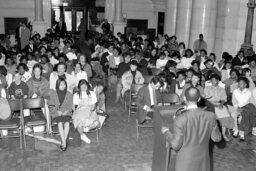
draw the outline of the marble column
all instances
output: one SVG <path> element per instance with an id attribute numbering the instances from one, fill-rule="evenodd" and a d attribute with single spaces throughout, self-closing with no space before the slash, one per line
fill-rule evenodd
<path id="1" fill-rule="evenodd" d="M 33 21 L 44 21 L 43 16 L 43 1 L 41 0 L 35 0 L 35 20 Z"/>
<path id="2" fill-rule="evenodd" d="M 202 33 L 204 35 L 204 39 L 207 43 L 207 49 L 208 53 L 213 52 L 215 43 L 216 22 L 217 16 L 217 0 L 193 0 L 192 3 L 192 12 L 190 29 L 189 46 L 191 48 L 193 48 L 194 41 L 198 39 L 200 34 Z"/>
<path id="3" fill-rule="evenodd" d="M 114 30 L 114 35 L 117 35 L 118 32 L 122 32 L 120 33 L 124 34 L 124 30 L 126 26 L 126 24 L 123 20 L 123 14 L 122 10 L 123 12 L 122 8 L 122 6 L 123 8 L 122 3 L 123 5 L 122 0 L 116 0 L 115 3 L 116 1 L 115 6 L 115 15 L 114 28 L 113 32 Z"/>
<path id="4" fill-rule="evenodd" d="M 115 19 L 115 0 L 105 0 L 105 19 L 107 19 L 109 23 L 113 24 L 113 23 Z"/>
<path id="5" fill-rule="evenodd" d="M 166 0 L 166 10 L 165 15 L 164 30 L 164 34 L 169 34 L 167 35 L 171 36 L 175 34 L 176 21 L 177 11 L 177 6 L 178 0 Z"/>
<path id="6" fill-rule="evenodd" d="M 180 42 L 184 42 L 187 47 L 189 43 L 190 26 L 191 22 L 191 20 L 192 4 L 192 0 L 179 0 L 177 6 L 177 14 L 176 25 L 175 34 Z"/>
<path id="7" fill-rule="evenodd" d="M 37 32 L 38 33 L 42 36 L 44 37 L 44 36 L 46 32 L 47 27 L 47 23 L 44 21 L 43 14 L 43 0 L 34 0 L 35 12 L 35 18 L 32 24 L 33 26 L 33 32 Z"/>
<path id="8" fill-rule="evenodd" d="M 246 26 L 245 33 L 244 42 L 241 46 L 241 50 L 243 50 L 244 51 L 246 56 L 250 56 L 254 54 L 253 50 L 253 46 L 251 42 L 252 40 L 253 23 L 254 15 L 254 10 L 256 6 L 254 0 L 249 0 L 248 5 L 247 3 L 248 10 Z"/>

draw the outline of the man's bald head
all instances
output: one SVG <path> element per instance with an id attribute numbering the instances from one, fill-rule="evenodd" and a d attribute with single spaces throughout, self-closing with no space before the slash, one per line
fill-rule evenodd
<path id="1" fill-rule="evenodd" d="M 186 100 L 192 102 L 198 102 L 198 101 L 200 97 L 200 93 L 198 89 L 194 87 L 189 87 L 191 88 L 186 89 L 185 94 Z"/>

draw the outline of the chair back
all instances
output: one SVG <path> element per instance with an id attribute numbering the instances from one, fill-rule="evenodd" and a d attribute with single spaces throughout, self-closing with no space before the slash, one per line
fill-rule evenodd
<path id="1" fill-rule="evenodd" d="M 23 109 L 30 109 L 43 108 L 45 104 L 44 103 L 44 99 L 42 98 L 31 98 L 29 99 L 23 99 Z"/>
<path id="2" fill-rule="evenodd" d="M 11 100 L 9 102 L 12 113 L 14 111 L 20 111 L 21 109 L 20 100 Z"/>
<path id="3" fill-rule="evenodd" d="M 161 69 L 155 68 L 153 68 L 151 69 L 153 76 L 159 75 L 161 73 Z"/>
<path id="4" fill-rule="evenodd" d="M 150 82 L 154 76 L 148 75 L 143 76 L 144 78 L 144 84 L 146 84 L 150 83 Z"/>
<path id="5" fill-rule="evenodd" d="M 131 94 L 137 94 L 140 89 L 146 85 L 144 84 L 132 84 L 131 87 L 130 92 L 131 90 Z"/>
<path id="6" fill-rule="evenodd" d="M 175 104 L 173 103 L 179 103 L 180 101 L 180 100 L 179 96 L 175 93 L 171 93 L 167 94 L 162 94 L 162 101 L 163 105 L 165 103 Z"/>

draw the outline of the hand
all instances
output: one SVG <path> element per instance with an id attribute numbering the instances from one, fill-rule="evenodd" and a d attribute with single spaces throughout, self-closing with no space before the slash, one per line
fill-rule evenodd
<path id="1" fill-rule="evenodd" d="M 145 110 L 148 112 L 152 111 L 150 110 L 152 109 L 148 106 L 145 106 Z"/>
<path id="2" fill-rule="evenodd" d="M 169 128 L 168 128 L 164 126 L 161 128 L 162 135 L 163 134 L 167 131 L 169 131 Z"/>

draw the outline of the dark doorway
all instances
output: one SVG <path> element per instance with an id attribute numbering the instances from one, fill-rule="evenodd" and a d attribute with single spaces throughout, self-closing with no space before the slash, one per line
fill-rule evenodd
<path id="1" fill-rule="evenodd" d="M 144 35 L 146 32 L 148 28 L 148 20 L 142 20 L 132 19 L 128 19 L 127 22 L 126 34 L 130 33 L 128 32 L 133 32 L 134 35 Z"/>
<path id="2" fill-rule="evenodd" d="M 16 33 L 17 26 L 18 28 L 21 22 L 26 22 L 27 24 L 27 18 L 4 18 L 5 26 L 5 33 L 14 34 Z"/>
<path id="3" fill-rule="evenodd" d="M 162 34 L 164 33 L 164 24 L 165 16 L 165 12 L 158 12 L 158 20 L 157 33 Z"/>

